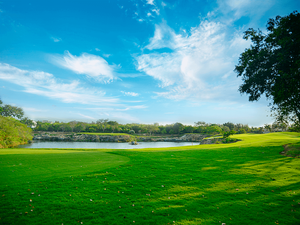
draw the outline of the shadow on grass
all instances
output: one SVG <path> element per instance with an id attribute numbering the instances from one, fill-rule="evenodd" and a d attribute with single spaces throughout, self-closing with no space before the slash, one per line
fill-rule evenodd
<path id="1" fill-rule="evenodd" d="M 299 159 L 287 158 L 277 154 L 282 150 L 282 146 L 251 147 L 233 146 L 213 150 L 205 149 L 182 151 L 149 152 L 135 151 L 115 151 L 114 155 L 124 156 L 130 158 L 129 162 L 109 168 L 91 171 L 85 174 L 52 179 L 45 179 L 40 182 L 27 183 L 11 186 L 7 186 L 0 189 L 2 194 L 0 216 L 3 224 L 56 224 L 61 223 L 82 224 L 218 224 L 222 223 L 231 224 L 296 224 L 300 219 L 300 179 L 300 168 Z"/>

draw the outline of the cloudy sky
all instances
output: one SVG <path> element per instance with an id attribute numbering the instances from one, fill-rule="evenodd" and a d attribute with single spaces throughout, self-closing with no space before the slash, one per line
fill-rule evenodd
<path id="1" fill-rule="evenodd" d="M 300 10 L 300 1 L 296 0 L 198 0 L 83 0 L 53 0 L 49 1 L 31 0 L 6 0 L 0 2 L 0 97 L 4 103 L 22 107 L 28 117 L 35 120 L 84 121 L 90 122 L 106 118 L 123 123 L 152 123 L 169 124 L 177 122 L 192 124 L 197 121 L 216 123 L 232 122 L 258 126 L 272 122 L 266 98 L 256 102 L 248 102 L 248 97 L 237 92 L 241 81 L 233 71 L 240 54 L 251 44 L 243 39 L 243 32 L 249 28 L 265 30 L 267 20 L 278 15 L 285 16 L 295 10 Z"/>

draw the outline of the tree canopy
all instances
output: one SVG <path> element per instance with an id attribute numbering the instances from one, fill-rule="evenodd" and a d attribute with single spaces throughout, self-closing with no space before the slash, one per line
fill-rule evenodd
<path id="1" fill-rule="evenodd" d="M 2 106 L 3 103 L 0 99 L 0 115 L 4 116 L 5 117 L 12 117 L 16 118 L 21 119 L 24 115 L 23 109 L 15 106 L 7 105 Z"/>
<path id="2" fill-rule="evenodd" d="M 261 95 L 265 94 L 267 98 L 271 100 L 272 110 L 277 111 L 281 117 L 287 116 L 295 120 L 292 121 L 299 123 L 300 119 L 300 35 L 300 31 L 299 27 L 300 21 L 300 14 L 296 11 L 284 17 L 277 16 L 275 19 L 269 19 L 267 26 L 267 35 L 260 30 L 255 30 L 251 28 L 244 32 L 244 39 L 251 39 L 252 45 L 240 55 L 239 62 L 234 69 L 238 76 L 242 77 L 243 83 L 239 89 L 240 93 L 245 93 L 249 95 L 249 101 L 256 101 L 260 99 Z"/>

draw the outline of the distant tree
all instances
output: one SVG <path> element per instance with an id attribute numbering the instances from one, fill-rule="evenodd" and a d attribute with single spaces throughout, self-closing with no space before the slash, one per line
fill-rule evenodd
<path id="1" fill-rule="evenodd" d="M 207 127 L 206 132 L 210 134 L 217 134 L 222 133 L 222 129 L 218 126 L 214 125 L 215 126 L 211 126 Z"/>
<path id="2" fill-rule="evenodd" d="M 243 124 L 239 123 L 238 122 L 235 126 L 236 130 L 239 130 L 244 127 Z"/>
<path id="3" fill-rule="evenodd" d="M 235 134 L 237 132 L 233 130 L 230 131 L 226 132 L 223 133 L 223 138 L 226 138 L 230 136 L 231 135 Z"/>
<path id="4" fill-rule="evenodd" d="M 47 131 L 52 131 L 50 132 L 54 131 L 54 129 L 52 125 L 49 125 Z"/>
<path id="5" fill-rule="evenodd" d="M 243 134 L 247 133 L 245 129 L 244 128 L 240 128 L 237 133 L 242 134 Z"/>
<path id="6" fill-rule="evenodd" d="M 2 116 L 7 117 L 11 117 L 19 119 L 21 119 L 24 115 L 23 109 L 15 106 L 7 105 L 3 105 L 5 106 L 1 106 L 1 110 L 0 111 L 2 112 L 0 112 Z"/>
<path id="7" fill-rule="evenodd" d="M 108 121 L 107 124 L 109 124 L 111 127 L 113 133 L 114 131 L 118 126 L 118 122 L 114 121 Z"/>
<path id="8" fill-rule="evenodd" d="M 242 77 L 243 83 L 239 89 L 240 93 L 245 93 L 249 95 L 249 101 L 258 101 L 263 94 L 272 101 L 271 106 L 271 110 L 282 116 L 287 116 L 300 126 L 300 50 L 300 34 L 299 30 L 300 18 L 300 14 L 296 11 L 284 17 L 277 16 L 275 19 L 269 19 L 267 26 L 267 34 L 264 34 L 262 31 L 251 28 L 245 32 L 244 39 L 248 40 L 250 38 L 253 44 L 241 54 L 238 65 L 234 68 L 237 75 Z"/>
<path id="9" fill-rule="evenodd" d="M 233 130 L 235 126 L 233 123 L 229 122 L 225 123 L 222 125 L 225 126 L 229 127 L 230 130 Z"/>
<path id="10" fill-rule="evenodd" d="M 137 124 L 134 125 L 130 128 L 136 132 L 134 133 L 138 133 L 139 130 L 141 130 L 139 125 Z"/>
<path id="11" fill-rule="evenodd" d="M 178 122 L 176 122 L 173 126 L 173 131 L 178 134 L 184 129 L 184 125 Z"/>
<path id="12" fill-rule="evenodd" d="M 167 133 L 166 129 L 162 129 L 161 132 L 161 134 L 166 134 Z"/>
<path id="13" fill-rule="evenodd" d="M 28 126 L 28 127 L 32 127 L 34 124 L 34 122 L 30 119 L 27 117 L 25 117 L 21 119 L 20 122 Z"/>
<path id="14" fill-rule="evenodd" d="M 166 125 L 165 128 L 167 133 L 169 134 L 173 127 L 173 125 Z M 174 132 L 174 131 L 173 130 L 173 132 Z"/>
<path id="15" fill-rule="evenodd" d="M 88 129 L 88 133 L 89 132 L 93 133 L 96 132 L 96 128 L 94 127 L 89 127 Z"/>
<path id="16" fill-rule="evenodd" d="M 153 132 L 155 132 L 159 131 L 159 130 L 158 126 L 152 125 L 148 125 L 147 128 L 150 135 L 151 136 Z"/>
<path id="17" fill-rule="evenodd" d="M 185 126 L 184 131 L 184 133 L 194 133 L 192 132 L 196 129 L 192 126 Z"/>
<path id="18" fill-rule="evenodd" d="M 195 122 L 195 126 L 199 127 L 200 126 L 206 126 L 207 124 L 206 123 L 202 121 L 197 121 L 199 122 Z"/>
<path id="19" fill-rule="evenodd" d="M 135 131 L 134 130 L 130 130 L 129 133 L 130 134 L 135 134 Z"/>
<path id="20" fill-rule="evenodd" d="M 73 133 L 75 127 L 78 122 L 76 121 L 72 121 L 68 123 L 68 127 L 69 125 Z"/>
<path id="21" fill-rule="evenodd" d="M 84 126 L 80 123 L 76 124 L 76 126 L 74 128 L 74 132 L 82 132 L 84 130 Z"/>
<path id="22" fill-rule="evenodd" d="M 227 126 L 222 125 L 224 126 L 220 127 L 222 128 L 223 132 L 229 132 L 230 130 L 231 129 Z"/>
<path id="23" fill-rule="evenodd" d="M 100 119 L 96 121 L 96 124 L 101 128 L 103 133 L 104 133 L 105 129 L 106 129 L 107 123 L 109 120 L 107 119 Z"/>
<path id="24" fill-rule="evenodd" d="M 264 128 L 270 132 L 272 131 L 272 126 L 268 124 L 266 124 L 265 123 Z"/>
<path id="25" fill-rule="evenodd" d="M 60 127 L 62 124 L 57 121 L 53 124 L 52 125 L 52 126 L 54 130 L 55 131 L 57 132 L 62 129 Z"/>

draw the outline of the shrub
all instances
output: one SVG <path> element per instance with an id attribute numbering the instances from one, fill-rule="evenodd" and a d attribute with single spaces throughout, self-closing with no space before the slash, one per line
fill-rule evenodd
<path id="1" fill-rule="evenodd" d="M 30 140 L 32 140 L 32 136 L 31 134 L 32 130 L 24 124 L 13 118 L 0 116 L 0 148 L 8 148 L 17 146 L 21 144 L 26 144 Z"/>

